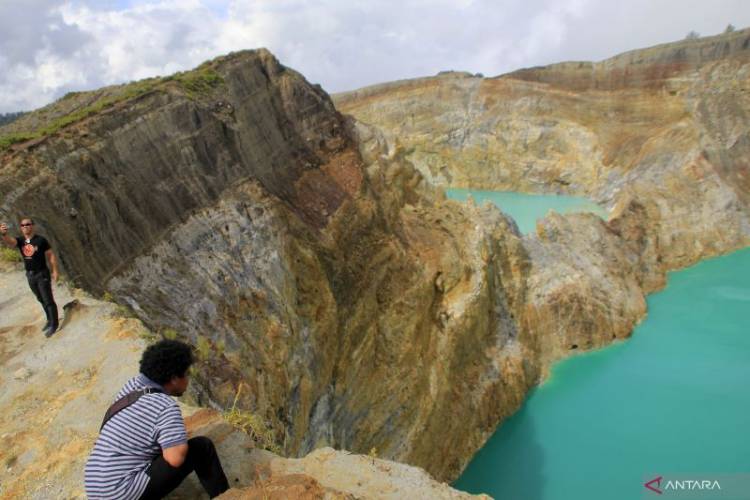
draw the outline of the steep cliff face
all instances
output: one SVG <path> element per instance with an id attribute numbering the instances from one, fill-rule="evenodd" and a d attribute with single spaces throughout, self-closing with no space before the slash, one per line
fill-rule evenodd
<path id="1" fill-rule="evenodd" d="M 750 107 L 750 29 L 713 37 L 679 42 L 631 52 L 598 63 L 574 62 L 518 71 L 495 78 L 481 78 L 455 73 L 377 86 L 335 96 L 337 108 L 381 129 L 392 144 L 399 143 L 418 170 L 435 185 L 533 192 L 555 192 L 589 196 L 612 209 L 612 228 L 633 233 L 646 267 L 654 269 L 646 288 L 660 287 L 660 270 L 685 266 L 705 256 L 718 254 L 747 244 L 750 231 L 748 212 L 750 189 L 748 115 Z"/>
<path id="2" fill-rule="evenodd" d="M 322 444 L 368 452 L 422 466 L 440 478 L 455 477 L 499 419 L 513 412 L 539 377 L 539 366 L 520 335 L 516 310 L 523 306 L 528 258 L 515 228 L 497 210 L 471 209 L 436 198 L 398 151 L 388 155 L 381 135 L 348 122 L 336 112 L 327 96 L 263 51 L 227 55 L 196 70 L 211 76 L 211 85 L 195 86 L 195 75 L 137 84 L 146 91 L 120 88 L 73 96 L 13 124 L 17 134 L 27 126 L 29 141 L 15 143 L 4 151 L 0 186 L 8 195 L 1 206 L 4 218 L 30 214 L 58 250 L 66 274 L 91 291 L 106 290 L 155 329 L 171 328 L 198 346 L 200 398 L 204 403 L 221 406 L 231 404 L 240 382 L 247 384 L 239 404 L 266 417 L 287 454 L 301 455 Z M 61 120 L 66 126 L 39 134 L 38 123 Z M 78 108 L 98 110 L 73 121 L 66 118 Z"/>
<path id="3" fill-rule="evenodd" d="M 0 453 L 0 498 L 32 500 L 67 499 L 85 500 L 83 480 L 85 462 L 96 438 L 103 414 L 117 391 L 136 372 L 140 355 L 153 335 L 136 319 L 122 317 L 121 308 L 112 303 L 95 299 L 82 291 L 63 285 L 54 286 L 57 302 L 65 306 L 65 319 L 60 331 L 47 340 L 41 333 L 42 313 L 31 293 L 19 285 L 24 278 L 20 263 L 11 264 L 0 260 L 0 380 L 0 433 L 5 441 Z M 215 444 L 232 489 L 223 498 L 291 499 L 352 499 L 419 498 L 456 499 L 487 498 L 462 493 L 434 480 L 422 469 L 370 456 L 356 455 L 343 450 L 320 449 L 301 459 L 287 459 L 259 448 L 250 436 L 235 428 L 215 411 L 182 405 L 189 435 L 209 436 Z M 169 498 L 173 500 L 196 500 L 208 498 L 195 475 L 191 475 Z"/>

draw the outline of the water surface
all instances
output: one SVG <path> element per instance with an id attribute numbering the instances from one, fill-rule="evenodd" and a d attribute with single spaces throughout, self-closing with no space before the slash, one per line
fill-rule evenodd
<path id="1" fill-rule="evenodd" d="M 607 218 L 606 210 L 595 203 L 585 198 L 561 195 L 528 194 L 512 192 L 486 191 L 452 188 L 445 190 L 448 198 L 465 201 L 470 193 L 479 206 L 487 200 L 497 205 L 501 210 L 515 219 L 521 233 L 525 234 L 534 231 L 536 226 L 536 220 L 542 218 L 551 210 L 561 213 L 584 212 L 591 212 L 605 219 Z"/>
<path id="2" fill-rule="evenodd" d="M 648 316 L 635 330 L 631 339 L 594 352 L 581 354 L 555 364 L 550 379 L 531 393 L 523 408 L 501 426 L 453 486 L 474 493 L 485 492 L 499 499 L 551 500 L 555 499 L 598 500 L 603 498 L 618 500 L 659 497 L 645 490 L 642 482 L 658 475 L 696 475 L 749 473 L 750 465 L 750 247 L 668 275 L 668 288 L 648 297 Z"/>

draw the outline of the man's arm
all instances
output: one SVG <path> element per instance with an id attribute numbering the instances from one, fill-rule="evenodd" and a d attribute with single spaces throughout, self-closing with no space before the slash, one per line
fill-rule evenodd
<path id="1" fill-rule="evenodd" d="M 55 255 L 51 248 L 45 252 L 45 253 L 51 268 L 51 277 L 56 283 L 58 279 L 58 273 L 57 260 Z"/>
<path id="2" fill-rule="evenodd" d="M 188 450 L 188 444 L 186 443 L 177 445 L 162 450 L 163 457 L 165 461 L 169 463 L 172 467 L 177 468 L 181 466 L 184 462 L 186 458 Z"/>
<path id="3" fill-rule="evenodd" d="M 4 223 L 0 223 L 0 235 L 4 244 L 9 247 L 16 247 L 17 245 L 16 240 L 7 234 L 8 230 L 8 226 Z"/>
<path id="4" fill-rule="evenodd" d="M 162 455 L 165 461 L 173 467 L 180 467 L 184 462 L 188 452 L 188 439 L 184 421 L 180 409 L 175 403 L 165 408 L 157 420 L 156 426 L 157 428 L 156 440 L 162 450 Z"/>

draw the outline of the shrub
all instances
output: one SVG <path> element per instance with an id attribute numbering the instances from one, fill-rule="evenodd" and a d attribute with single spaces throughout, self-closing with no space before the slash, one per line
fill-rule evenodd
<path id="1" fill-rule="evenodd" d="M 141 331 L 139 335 L 141 339 L 145 340 L 148 344 L 152 344 L 157 342 L 160 338 L 155 334 L 148 330 L 143 329 L 145 330 Z"/>
<path id="2" fill-rule="evenodd" d="M 114 315 L 124 318 L 134 318 L 135 314 L 131 308 L 125 305 L 120 305 L 118 304 L 115 309 Z"/>
<path id="3" fill-rule="evenodd" d="M 211 345 L 209 340 L 205 337 L 199 336 L 197 340 L 196 350 L 198 355 L 199 360 L 204 361 L 208 360 L 211 352 Z"/>
<path id="4" fill-rule="evenodd" d="M 165 339 L 172 340 L 176 340 L 178 335 L 176 330 L 175 330 L 171 328 L 167 328 L 163 330 L 162 335 Z"/>
<path id="5" fill-rule="evenodd" d="M 0 261 L 9 262 L 21 262 L 21 256 L 19 252 L 15 249 L 10 248 L 6 247 L 0 247 Z"/>
<path id="6" fill-rule="evenodd" d="M 277 454 L 281 454 L 281 449 L 275 442 L 273 432 L 262 418 L 258 415 L 245 410 L 241 410 L 236 407 L 241 391 L 243 385 L 241 382 L 239 387 L 232 406 L 230 410 L 224 412 L 223 417 L 229 424 L 241 431 L 250 436 L 259 447 Z"/>

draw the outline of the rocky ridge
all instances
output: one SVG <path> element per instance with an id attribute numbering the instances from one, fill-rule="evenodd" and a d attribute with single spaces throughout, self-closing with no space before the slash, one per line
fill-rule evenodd
<path id="1" fill-rule="evenodd" d="M 479 189 L 561 193 L 588 196 L 610 209 L 610 228 L 631 233 L 626 237 L 648 270 L 646 291 L 660 287 L 662 271 L 686 266 L 700 259 L 742 247 L 748 243 L 750 189 L 748 119 L 750 107 L 750 29 L 717 36 L 678 42 L 630 52 L 599 62 L 569 62 L 522 70 L 492 78 L 481 78 L 458 72 L 376 86 L 334 96 L 338 109 L 382 130 L 391 146 L 403 148 L 406 157 L 432 184 Z"/>

